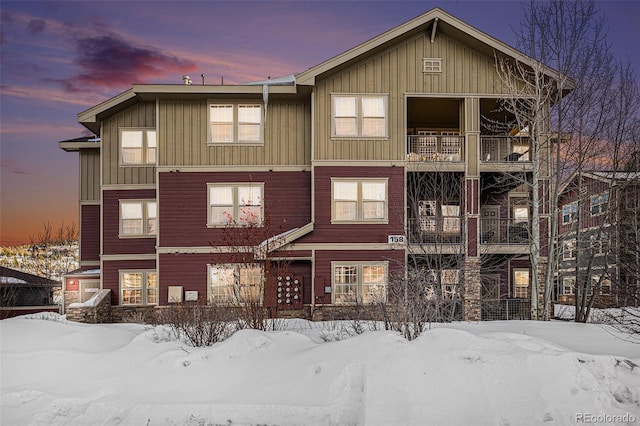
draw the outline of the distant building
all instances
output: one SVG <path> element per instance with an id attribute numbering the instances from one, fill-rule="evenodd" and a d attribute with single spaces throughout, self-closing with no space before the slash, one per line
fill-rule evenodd
<path id="1" fill-rule="evenodd" d="M 9 268 L 0 266 L 0 318 L 5 318 L 24 314 L 47 311 L 50 312 L 59 312 L 61 307 L 61 282 L 31 274 Z"/>
<path id="2" fill-rule="evenodd" d="M 640 260 L 639 256 L 640 238 L 640 172 L 585 171 L 575 173 L 562 184 L 559 202 L 559 229 L 560 251 L 556 276 L 556 301 L 572 305 L 575 301 L 574 291 L 582 291 L 586 286 L 588 294 L 596 293 L 595 306 L 637 306 L 640 301 Z"/>

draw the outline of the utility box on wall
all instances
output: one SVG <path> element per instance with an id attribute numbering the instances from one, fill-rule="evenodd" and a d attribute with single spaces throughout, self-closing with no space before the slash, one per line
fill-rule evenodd
<path id="1" fill-rule="evenodd" d="M 277 276 L 277 303 L 278 309 L 302 309 L 303 303 L 302 291 L 303 291 L 302 279 L 287 275 L 288 276 Z"/>

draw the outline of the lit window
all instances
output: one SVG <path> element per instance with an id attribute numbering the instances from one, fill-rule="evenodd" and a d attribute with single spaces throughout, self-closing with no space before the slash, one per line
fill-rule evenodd
<path id="1" fill-rule="evenodd" d="M 387 220 L 387 180 L 366 179 L 356 180 L 350 180 L 336 178 L 332 180 L 332 221 L 351 221 L 382 222 Z"/>
<path id="2" fill-rule="evenodd" d="M 440 291 L 441 299 L 446 300 L 451 300 L 456 298 L 459 292 L 459 283 L 460 271 L 457 269 L 444 269 L 440 271 L 432 270 L 426 271 L 426 284 L 425 292 L 427 300 L 435 300 L 435 297 L 438 292 L 437 290 L 439 285 Z"/>
<path id="3" fill-rule="evenodd" d="M 563 219 L 563 224 L 568 224 L 573 222 L 577 220 L 578 216 L 578 202 L 572 202 L 574 203 L 567 204 L 562 207 Z"/>
<path id="4" fill-rule="evenodd" d="M 609 198 L 609 193 L 597 195 L 591 197 L 591 215 L 599 215 L 604 213 L 607 211 Z"/>
<path id="5" fill-rule="evenodd" d="M 611 295 L 611 280 L 606 276 L 601 277 L 599 276 L 592 276 L 591 280 L 591 284 L 593 289 L 597 288 L 598 284 L 600 287 L 598 292 L 602 295 Z"/>
<path id="6" fill-rule="evenodd" d="M 120 165 L 147 165 L 156 163 L 156 154 L 157 148 L 156 133 L 155 129 L 120 129 Z"/>
<path id="7" fill-rule="evenodd" d="M 333 118 L 332 123 L 332 137 L 358 137 L 381 138 L 387 137 L 387 95 L 332 95 Z"/>
<path id="8" fill-rule="evenodd" d="M 368 304 L 386 300 L 386 288 L 388 279 L 387 266 L 386 262 L 378 263 L 362 263 L 332 264 L 333 272 L 333 301 L 338 304 L 359 302 Z"/>
<path id="9" fill-rule="evenodd" d="M 209 115 L 209 141 L 212 143 L 262 143 L 262 106 L 259 104 L 234 104 L 210 104 Z"/>
<path id="10" fill-rule="evenodd" d="M 514 298 L 528 298 L 529 296 L 530 273 L 528 269 L 513 269 L 514 279 Z"/>
<path id="11" fill-rule="evenodd" d="M 263 271 L 261 267 L 257 265 L 248 265 L 231 264 L 227 265 L 209 265 L 209 298 L 210 302 L 218 304 L 240 304 L 261 302 L 263 290 Z"/>
<path id="12" fill-rule="evenodd" d="M 154 305 L 158 304 L 158 286 L 157 273 L 154 271 L 133 271 L 129 272 L 120 272 L 120 305 Z"/>
<path id="13" fill-rule="evenodd" d="M 120 236 L 154 236 L 157 232 L 157 205 L 155 200 L 120 200 Z"/>
<path id="14" fill-rule="evenodd" d="M 423 72 L 426 73 L 438 73 L 442 72 L 442 59 L 440 58 L 423 58 Z"/>
<path id="15" fill-rule="evenodd" d="M 246 226 L 250 225 L 259 226 L 263 224 L 263 196 L 264 184 L 261 183 L 257 184 L 208 184 L 208 199 L 209 205 L 208 226 Z"/>

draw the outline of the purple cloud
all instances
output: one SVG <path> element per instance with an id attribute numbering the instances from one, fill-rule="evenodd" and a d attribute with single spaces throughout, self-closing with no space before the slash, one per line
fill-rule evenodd
<path id="1" fill-rule="evenodd" d="M 46 26 L 46 24 L 44 20 L 38 19 L 32 19 L 28 22 L 27 26 L 27 30 L 31 35 L 35 35 L 43 32 Z"/>
<path id="2" fill-rule="evenodd" d="M 0 161 L 0 167 L 7 169 L 10 173 L 21 175 L 29 175 L 33 174 L 30 171 L 17 166 L 16 163 L 12 160 L 4 160 Z"/>
<path id="3" fill-rule="evenodd" d="M 110 35 L 81 38 L 77 42 L 77 56 L 74 61 L 81 69 L 81 73 L 70 79 L 63 82 L 68 90 L 81 91 L 83 87 L 101 86 L 111 88 L 120 88 L 136 83 L 144 83 L 157 77 L 175 73 L 180 75 L 196 70 L 196 63 L 165 54 L 158 50 L 133 45 L 120 38 Z"/>

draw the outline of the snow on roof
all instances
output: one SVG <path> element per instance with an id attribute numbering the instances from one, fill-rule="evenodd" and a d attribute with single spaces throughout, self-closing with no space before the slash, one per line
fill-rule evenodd
<path id="1" fill-rule="evenodd" d="M 27 284 L 27 281 L 14 277 L 4 276 L 0 276 L 0 283 L 9 284 Z"/>
<path id="2" fill-rule="evenodd" d="M 640 171 L 631 171 L 627 172 L 623 171 L 593 171 L 592 174 L 599 177 L 609 179 L 626 180 L 630 180 L 640 178 Z"/>

